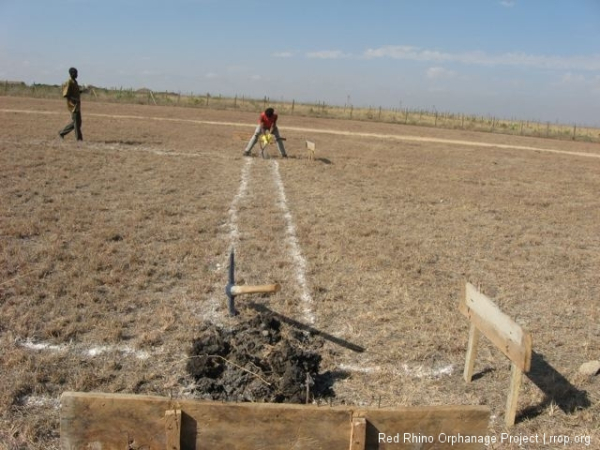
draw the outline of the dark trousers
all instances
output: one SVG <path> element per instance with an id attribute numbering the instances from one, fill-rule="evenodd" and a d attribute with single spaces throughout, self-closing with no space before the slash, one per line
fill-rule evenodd
<path id="1" fill-rule="evenodd" d="M 81 129 L 82 121 L 82 117 L 80 111 L 76 111 L 71 113 L 72 121 L 61 130 L 59 134 L 62 138 L 63 137 L 75 129 L 75 135 L 77 140 L 83 140 L 83 137 Z"/>

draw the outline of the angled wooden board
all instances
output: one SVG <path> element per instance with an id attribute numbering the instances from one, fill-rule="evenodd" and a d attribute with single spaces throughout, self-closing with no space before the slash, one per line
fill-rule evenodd
<path id="1" fill-rule="evenodd" d="M 455 445 L 448 448 L 436 441 L 440 433 L 485 436 L 489 420 L 489 408 L 482 406 L 457 406 L 381 409 L 257 403 L 224 403 L 189 400 L 177 400 L 160 397 L 112 394 L 66 392 L 61 399 L 61 450 L 95 449 L 127 449 L 162 450 L 167 448 L 167 440 L 173 441 L 173 428 L 167 422 L 180 420 L 180 450 L 225 449 L 250 450 L 267 449 L 346 450 L 350 448 L 353 425 L 356 441 L 366 441 L 366 449 L 414 449 L 414 443 L 382 442 L 382 435 L 404 440 L 404 433 L 434 437 L 436 442 L 423 444 L 420 448 L 484 449 L 482 444 Z M 365 439 L 357 438 L 357 423 L 359 418 L 365 418 Z M 177 419 L 169 411 L 177 411 Z"/>
<path id="2" fill-rule="evenodd" d="M 464 315 L 500 350 L 524 372 L 528 372 L 531 366 L 532 344 L 531 334 L 527 333 L 511 318 L 499 309 L 497 305 L 470 283 L 466 283 L 463 296 L 459 304 L 459 310 Z"/>

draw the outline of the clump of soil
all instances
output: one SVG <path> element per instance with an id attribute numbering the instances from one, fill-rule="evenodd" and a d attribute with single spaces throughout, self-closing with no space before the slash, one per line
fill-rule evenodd
<path id="1" fill-rule="evenodd" d="M 203 398 L 215 400 L 242 402 L 306 403 L 308 386 L 308 402 L 321 398 L 334 396 L 330 378 L 327 374 L 319 374 L 319 368 L 322 358 L 318 352 L 324 343 L 317 337 L 292 329 L 270 314 L 264 313 L 242 322 L 231 329 L 226 329 L 210 324 L 203 325 L 198 337 L 194 339 L 186 368 L 196 381 L 196 389 Z"/>

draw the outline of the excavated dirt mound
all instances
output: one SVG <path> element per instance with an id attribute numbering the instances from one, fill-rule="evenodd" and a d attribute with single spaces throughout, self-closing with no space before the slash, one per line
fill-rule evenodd
<path id="1" fill-rule="evenodd" d="M 211 324 L 206 324 L 201 328 L 199 336 L 194 339 L 187 370 L 196 380 L 196 389 L 203 398 L 215 400 L 245 402 L 304 403 L 315 400 L 334 396 L 331 386 L 331 377 L 327 374 L 319 374 L 319 368 L 322 358 L 318 351 L 322 349 L 323 343 L 321 339 L 310 334 L 292 329 L 270 314 L 262 313 L 246 321 L 240 322 L 234 329 L 224 329 Z"/>

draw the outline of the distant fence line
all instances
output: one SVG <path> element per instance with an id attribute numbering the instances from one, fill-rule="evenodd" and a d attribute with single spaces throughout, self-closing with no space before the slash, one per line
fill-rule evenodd
<path id="1" fill-rule="evenodd" d="M 324 102 L 310 103 L 298 103 L 294 100 L 290 101 L 276 100 L 265 97 L 259 99 L 242 96 L 226 97 L 220 95 L 166 92 L 157 92 L 146 89 L 101 88 L 88 86 L 88 100 L 94 101 L 167 106 L 200 107 L 216 109 L 256 112 L 263 110 L 269 105 L 276 106 L 278 112 L 285 114 L 312 117 L 369 121 L 484 132 L 535 137 L 593 142 L 600 142 L 600 128 L 544 122 L 506 119 L 491 116 L 479 116 L 419 109 L 391 109 L 379 107 L 355 107 L 351 105 L 337 106 L 329 105 Z M 0 88 L 3 95 L 10 96 L 23 96 L 39 98 L 61 98 L 60 86 L 39 84 L 27 85 L 22 82 L 3 81 Z"/>

